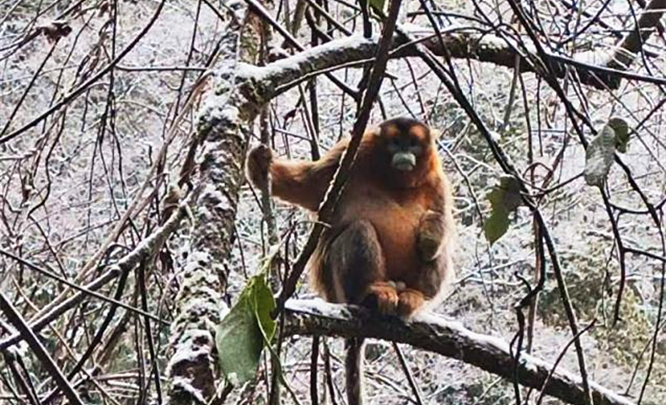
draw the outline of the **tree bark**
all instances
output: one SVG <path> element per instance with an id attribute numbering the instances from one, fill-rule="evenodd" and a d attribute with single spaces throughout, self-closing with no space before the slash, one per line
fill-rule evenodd
<path id="1" fill-rule="evenodd" d="M 240 188 L 244 180 L 242 168 L 251 127 L 261 105 L 251 92 L 246 94 L 247 86 L 240 85 L 244 80 L 238 76 L 240 63 L 254 64 L 259 53 L 260 25 L 255 15 L 249 13 L 245 3 L 233 1 L 233 13 L 226 29 L 219 58 L 223 61 L 216 74 L 214 87 L 199 115 L 196 141 L 201 150 L 198 162 L 198 173 L 190 199 L 194 222 L 188 243 L 186 263 L 180 273 L 180 289 L 176 299 L 176 316 L 171 328 L 170 345 L 170 356 L 167 373 L 169 377 L 169 404 L 188 404 L 209 403 L 221 389 L 216 386 L 224 382 L 218 376 L 214 336 L 215 328 L 228 309 L 222 293 L 226 290 L 228 271 L 227 261 L 234 239 L 234 225 Z"/>

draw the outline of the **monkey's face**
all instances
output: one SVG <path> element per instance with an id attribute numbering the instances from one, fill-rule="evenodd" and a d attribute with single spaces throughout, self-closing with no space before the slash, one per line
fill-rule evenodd
<path id="1" fill-rule="evenodd" d="M 431 146 L 431 139 L 430 132 L 427 126 L 415 120 L 403 118 L 398 118 L 384 122 L 380 127 L 380 137 L 386 152 L 389 159 L 389 163 L 392 168 L 402 172 L 411 172 L 415 170 L 429 151 Z"/>

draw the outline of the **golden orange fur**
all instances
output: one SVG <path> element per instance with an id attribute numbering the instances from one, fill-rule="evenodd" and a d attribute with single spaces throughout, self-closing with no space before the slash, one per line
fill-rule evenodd
<path id="1" fill-rule="evenodd" d="M 353 171 L 343 191 L 330 227 L 324 234 L 308 265 L 313 288 L 328 301 L 362 304 L 368 303 L 382 312 L 410 316 L 423 307 L 426 301 L 433 302 L 444 284 L 452 278 L 451 253 L 454 228 L 450 187 L 435 148 L 435 139 L 428 127 L 417 121 L 401 118 L 383 122 L 377 129 L 370 130 L 364 134 Z M 270 149 L 260 145 L 250 152 L 246 168 L 249 180 L 256 186 L 270 185 L 271 193 L 282 200 L 301 206 L 311 211 L 317 211 L 349 140 L 342 140 L 317 161 L 302 161 L 274 158 Z M 396 170 L 394 159 L 396 150 L 400 153 L 412 153 L 416 156 L 414 167 L 409 170 Z"/>

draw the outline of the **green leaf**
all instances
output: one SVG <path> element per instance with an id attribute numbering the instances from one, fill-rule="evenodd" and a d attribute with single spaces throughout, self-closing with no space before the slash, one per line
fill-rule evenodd
<path id="1" fill-rule="evenodd" d="M 271 316 L 272 312 L 276 307 L 275 299 L 271 290 L 267 285 L 265 277 L 260 277 L 255 282 L 253 291 L 254 303 L 254 311 L 258 325 L 262 331 L 265 342 L 266 343 L 270 342 L 274 335 L 276 327 L 276 323 Z"/>
<path id="2" fill-rule="evenodd" d="M 255 374 L 264 340 L 259 329 L 251 306 L 249 294 L 244 294 L 219 324 L 216 333 L 216 343 L 221 370 L 232 384 L 239 385 L 252 378 Z"/>
<path id="3" fill-rule="evenodd" d="M 615 147 L 618 152 L 622 153 L 626 153 L 629 141 L 630 140 L 628 123 L 622 118 L 614 117 L 609 120 L 607 124 L 614 131 L 615 137 Z"/>
<path id="4" fill-rule="evenodd" d="M 615 147 L 615 132 L 609 125 L 605 125 L 597 136 L 589 144 L 586 151 L 586 161 L 584 173 L 586 184 L 601 187 L 604 183 L 607 177 L 614 159 Z"/>
<path id="5" fill-rule="evenodd" d="M 509 218 L 509 212 L 504 210 L 493 210 L 491 216 L 485 220 L 484 225 L 484 233 L 486 237 L 490 244 L 492 244 L 504 235 L 508 229 L 510 221 Z"/>
<path id="6" fill-rule="evenodd" d="M 264 274 L 252 278 L 241 294 L 238 301 L 221 321 L 216 330 L 216 344 L 221 368 L 225 376 L 235 385 L 241 384 L 254 377 L 263 348 L 269 343 L 275 333 L 275 322 L 270 316 L 275 307 L 275 302 L 270 289 L 266 284 Z"/>
<path id="7" fill-rule="evenodd" d="M 487 198 L 491 204 L 492 212 L 489 218 L 487 218 L 484 224 L 484 233 L 487 240 L 492 244 L 504 235 L 508 229 L 509 223 L 509 215 L 521 205 L 522 201 L 520 193 L 520 184 L 518 180 L 511 176 L 504 176 L 500 179 L 500 183 L 496 186 L 487 194 Z"/>
<path id="8" fill-rule="evenodd" d="M 383 14 L 384 12 L 385 5 L 386 1 L 384 0 L 368 0 L 368 2 L 371 8 L 375 9 L 378 13 Z"/>

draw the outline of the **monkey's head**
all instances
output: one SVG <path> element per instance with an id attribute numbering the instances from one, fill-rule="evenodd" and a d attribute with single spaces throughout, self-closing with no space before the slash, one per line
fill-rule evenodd
<path id="1" fill-rule="evenodd" d="M 434 137 L 429 128 L 424 124 L 414 119 L 401 117 L 388 120 L 382 123 L 379 127 L 378 147 L 379 151 L 384 157 L 384 164 L 388 164 L 390 168 L 404 175 L 418 175 L 430 166 L 430 162 L 434 146 Z"/>

